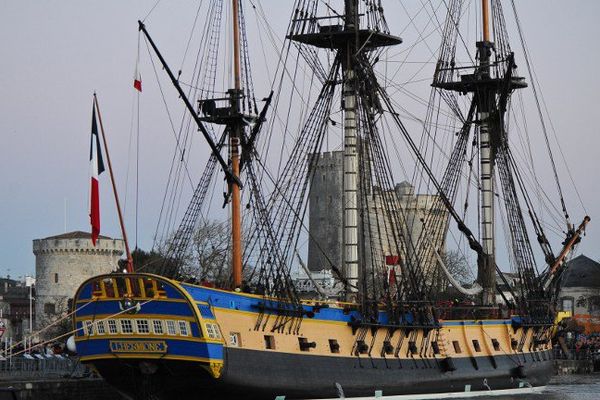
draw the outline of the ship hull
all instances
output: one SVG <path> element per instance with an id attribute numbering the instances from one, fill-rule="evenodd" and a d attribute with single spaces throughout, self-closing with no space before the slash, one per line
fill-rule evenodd
<path id="1" fill-rule="evenodd" d="M 378 390 L 383 397 L 419 395 L 434 398 L 439 394 L 458 393 L 462 395 L 488 394 L 492 391 L 528 390 L 546 385 L 552 374 L 553 366 L 549 350 L 517 360 L 514 356 L 495 356 L 495 367 L 489 357 L 454 359 L 455 372 L 443 372 L 442 361 L 416 359 L 411 361 L 394 359 L 385 360 L 351 357 L 330 357 L 288 354 L 242 349 L 227 349 L 225 356 L 225 368 L 221 377 L 216 380 L 204 369 L 192 362 L 174 361 L 160 361 L 156 363 L 158 369 L 152 374 L 143 374 L 138 364 L 145 360 L 109 361 L 98 361 L 94 364 L 107 382 L 131 397 L 136 399 L 145 398 L 166 399 L 170 398 L 227 399 L 274 399 L 278 396 L 283 396 L 287 399 L 328 399 L 339 398 L 337 383 L 342 389 L 346 398 L 374 398 Z"/>
<path id="2" fill-rule="evenodd" d="M 135 400 L 187 398 L 210 399 L 275 399 L 278 395 L 290 399 L 334 399 L 339 397 L 364 399 L 379 397 L 418 396 L 433 397 L 450 393 L 469 395 L 545 386 L 553 372 L 549 336 L 551 327 L 544 325 L 525 325 L 522 318 L 515 316 L 508 319 L 447 319 L 434 326 L 421 326 L 408 319 L 402 326 L 388 325 L 386 312 L 381 310 L 378 324 L 361 326 L 356 324 L 362 317 L 349 303 L 302 303 L 303 318 L 281 318 L 278 310 L 287 309 L 283 301 L 245 293 L 232 292 L 180 283 L 149 274 L 112 274 L 93 278 L 83 284 L 76 296 L 74 315 L 75 340 L 82 362 L 92 364 L 109 383 Z"/>

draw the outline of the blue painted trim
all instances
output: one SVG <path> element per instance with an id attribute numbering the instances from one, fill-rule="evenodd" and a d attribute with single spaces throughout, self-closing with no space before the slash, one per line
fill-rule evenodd
<path id="1" fill-rule="evenodd" d="M 223 360 L 223 346 L 220 344 L 185 341 L 173 339 L 155 339 L 151 338 L 135 339 L 124 338 L 122 339 L 97 339 L 81 341 L 77 342 L 77 351 L 80 356 L 95 356 L 105 354 L 128 354 L 126 353 L 111 353 L 109 343 L 110 340 L 117 341 L 121 340 L 126 341 L 138 341 L 142 342 L 155 341 L 165 341 L 167 344 L 167 354 L 177 356 L 197 357 L 202 358 L 208 358 L 216 360 Z"/>

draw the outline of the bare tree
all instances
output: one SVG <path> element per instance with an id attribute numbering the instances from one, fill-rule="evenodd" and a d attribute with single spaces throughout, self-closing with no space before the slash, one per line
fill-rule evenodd
<path id="1" fill-rule="evenodd" d="M 448 271 L 452 276 L 455 279 L 462 285 L 467 285 L 473 283 L 473 273 L 466 259 L 462 253 L 457 250 L 451 250 L 442 254 L 443 261 Z M 440 297 L 446 297 L 445 292 L 452 292 L 451 284 L 448 278 L 441 268 L 437 268 L 437 269 L 433 283 Z"/>
<path id="2" fill-rule="evenodd" d="M 206 221 L 206 223 L 200 226 L 193 238 L 193 242 L 185 261 L 185 269 L 188 275 L 193 275 L 198 281 L 209 281 L 220 287 L 227 286 L 229 281 L 231 267 L 229 262 L 230 244 L 229 231 L 227 225 L 221 222 L 213 221 Z"/>

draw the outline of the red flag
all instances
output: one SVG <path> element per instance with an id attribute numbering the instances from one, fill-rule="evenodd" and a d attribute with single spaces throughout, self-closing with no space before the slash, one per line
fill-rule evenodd
<path id="1" fill-rule="evenodd" d="M 400 257 L 397 255 L 386 255 L 385 257 L 386 265 L 399 265 Z"/>
<path id="2" fill-rule="evenodd" d="M 98 176 L 105 170 L 102 155 L 96 121 L 95 111 L 95 107 L 93 107 L 90 149 L 90 167 L 91 181 L 90 204 L 90 221 L 92 230 L 91 237 L 94 247 L 100 232 L 100 215 L 99 192 Z"/>
<path id="3" fill-rule="evenodd" d="M 134 79 L 134 82 L 133 87 L 140 92 L 142 92 L 142 86 L 141 75 Z"/>
<path id="4" fill-rule="evenodd" d="M 397 280 L 396 279 L 396 273 L 394 267 L 391 267 L 389 271 L 389 277 L 388 282 L 390 287 L 396 285 Z"/>

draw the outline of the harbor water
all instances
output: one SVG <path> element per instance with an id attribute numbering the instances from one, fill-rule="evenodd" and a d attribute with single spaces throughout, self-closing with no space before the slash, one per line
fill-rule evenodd
<path id="1" fill-rule="evenodd" d="M 522 395 L 502 396 L 489 396 L 477 397 L 477 399 L 492 400 L 490 399 L 501 400 L 592 400 L 596 400 L 600 399 L 600 374 L 591 374 L 587 375 L 568 375 L 556 376 L 548 386 L 542 391 L 538 393 Z"/>

